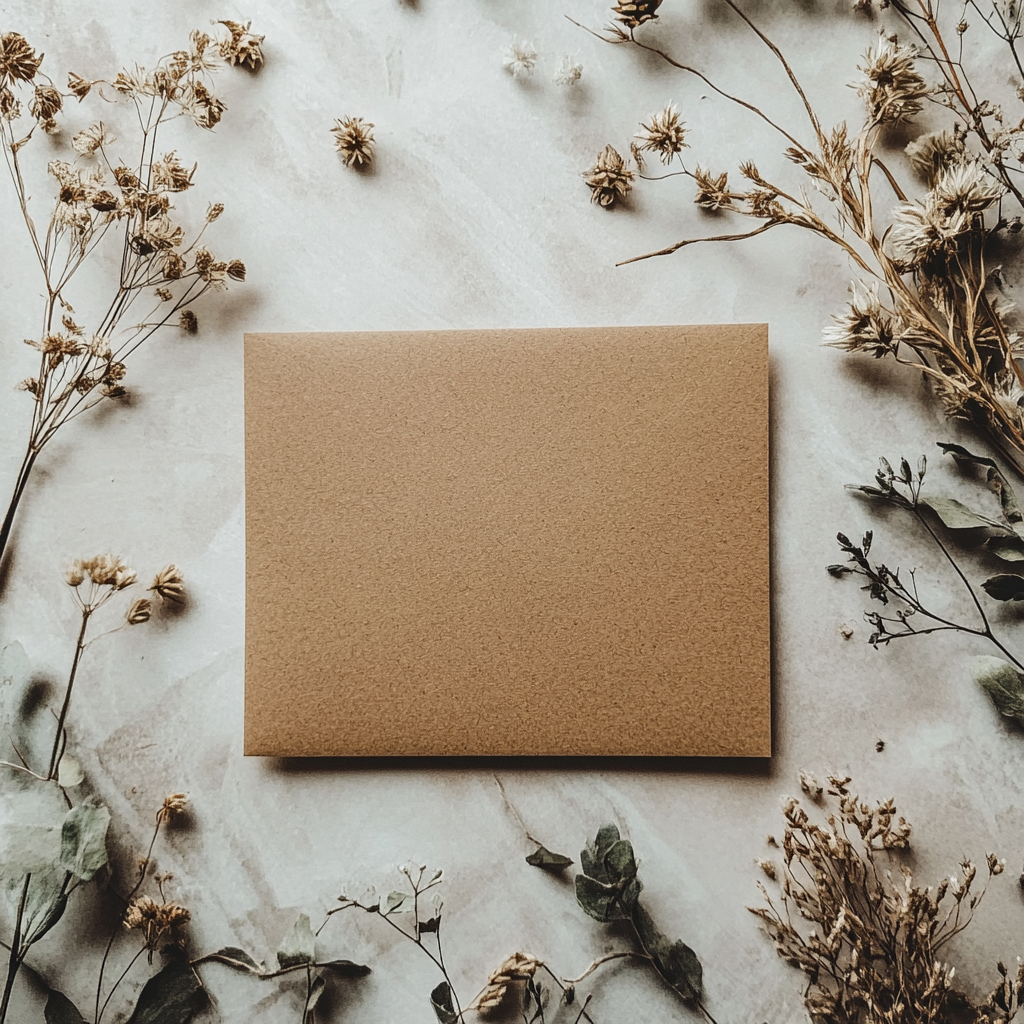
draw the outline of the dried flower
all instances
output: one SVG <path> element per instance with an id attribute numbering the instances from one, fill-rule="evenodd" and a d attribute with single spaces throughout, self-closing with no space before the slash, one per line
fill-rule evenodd
<path id="1" fill-rule="evenodd" d="M 214 23 L 224 25 L 230 33 L 230 38 L 221 42 L 219 47 L 221 56 L 232 65 L 241 65 L 248 64 L 251 69 L 255 70 L 265 62 L 261 48 L 265 36 L 250 33 L 251 21 L 244 25 L 228 20 L 222 20 Z"/>
<path id="2" fill-rule="evenodd" d="M 952 163 L 959 162 L 964 158 L 966 151 L 962 135 L 958 131 L 943 130 L 938 132 L 922 135 L 905 147 L 905 152 L 917 172 L 932 186 L 942 171 Z"/>
<path id="3" fill-rule="evenodd" d="M 129 625 L 135 625 L 145 623 L 151 618 L 152 610 L 151 602 L 145 598 L 139 598 L 133 602 L 126 615 L 126 620 Z"/>
<path id="4" fill-rule="evenodd" d="M 943 168 L 939 175 L 932 193 L 936 208 L 947 218 L 960 214 L 978 214 L 991 207 L 1005 194 L 1006 190 L 979 161 L 965 159 L 948 164 Z"/>
<path id="5" fill-rule="evenodd" d="M 52 122 L 55 114 L 62 109 L 63 98 L 60 92 L 51 85 L 41 84 L 36 86 L 30 106 L 30 114 L 42 123 Z"/>
<path id="6" fill-rule="evenodd" d="M 913 46 L 899 44 L 896 36 L 880 35 L 877 46 L 866 52 L 863 65 L 857 66 L 865 75 L 864 81 L 858 85 L 858 94 L 865 100 L 871 119 L 878 124 L 893 124 L 911 117 L 922 109 L 921 101 L 929 92 L 927 84 L 916 70 L 915 63 L 919 51 Z"/>
<path id="7" fill-rule="evenodd" d="M 246 267 L 243 261 L 235 259 L 228 262 L 226 272 L 228 277 L 234 280 L 241 281 L 245 281 L 246 271 Z"/>
<path id="8" fill-rule="evenodd" d="M 127 930 L 138 930 L 142 932 L 144 947 L 152 953 L 162 946 L 180 945 L 183 940 L 181 933 L 190 920 L 190 914 L 188 910 L 174 902 L 158 904 L 148 896 L 144 895 L 132 900 L 125 913 L 124 925 Z"/>
<path id="9" fill-rule="evenodd" d="M 198 319 L 194 311 L 190 309 L 185 309 L 180 312 L 179 319 L 179 326 L 181 330 L 188 334 L 196 334 L 198 330 Z"/>
<path id="10" fill-rule="evenodd" d="M 189 800 L 187 794 L 181 793 L 173 793 L 166 797 L 157 816 L 158 822 L 165 823 L 183 815 L 187 812 Z"/>
<path id="11" fill-rule="evenodd" d="M 71 93 L 77 97 L 80 102 L 88 95 L 94 83 L 85 79 L 73 72 L 69 72 L 68 77 L 68 88 Z"/>
<path id="12" fill-rule="evenodd" d="M 556 85 L 567 86 L 577 83 L 582 76 L 583 68 L 582 64 L 569 55 L 564 55 L 560 59 L 553 76 L 553 80 Z"/>
<path id="13" fill-rule="evenodd" d="M 534 46 L 529 42 L 514 39 L 503 51 L 503 67 L 516 79 L 524 78 L 531 74 L 536 64 L 538 55 Z"/>
<path id="14" fill-rule="evenodd" d="M 813 801 L 818 802 L 822 799 L 824 790 L 822 786 L 814 777 L 811 773 L 803 769 L 799 770 L 799 780 L 802 791 L 810 797 Z"/>
<path id="15" fill-rule="evenodd" d="M 224 210 L 224 205 L 221 203 L 213 203 L 209 205 L 206 215 L 206 220 L 209 224 L 218 219 Z"/>
<path id="16" fill-rule="evenodd" d="M 117 556 L 107 554 L 96 556 L 90 559 L 76 560 L 65 574 L 65 580 L 69 586 L 76 589 L 88 578 L 95 587 L 109 587 L 111 593 L 123 590 L 136 583 L 137 575 Z M 86 603 L 92 603 L 92 597 Z"/>
<path id="17" fill-rule="evenodd" d="M 667 164 L 688 145 L 685 142 L 686 129 L 674 105 L 670 103 L 661 112 L 651 115 L 649 119 L 650 123 L 641 123 L 642 131 L 635 136 L 638 141 L 637 149 L 641 152 L 651 151 L 658 154 L 662 163 Z"/>
<path id="18" fill-rule="evenodd" d="M 175 152 L 167 153 L 161 160 L 154 161 L 152 165 L 153 187 L 158 190 L 174 192 L 181 192 L 192 186 L 192 177 L 196 169 L 196 164 L 190 169 L 185 168 L 177 158 Z"/>
<path id="19" fill-rule="evenodd" d="M 694 198 L 694 203 L 702 208 L 714 211 L 718 211 L 732 206 L 732 196 L 728 191 L 728 173 L 724 172 L 717 176 L 712 176 L 710 172 L 704 170 L 698 166 L 693 173 L 695 179 L 698 185 L 698 191 Z"/>
<path id="20" fill-rule="evenodd" d="M 82 155 L 92 155 L 100 148 L 113 140 L 107 136 L 103 123 L 99 122 L 89 126 L 72 136 L 72 145 L 76 152 Z"/>
<path id="21" fill-rule="evenodd" d="M 648 21 L 657 19 L 657 11 L 661 4 L 662 0 L 618 0 L 613 7 L 613 16 L 629 28 L 634 28 Z"/>
<path id="22" fill-rule="evenodd" d="M 481 1011 L 497 1008 L 503 1001 L 510 986 L 533 978 L 539 967 L 543 966 L 542 961 L 530 954 L 516 952 L 511 955 L 494 971 L 488 977 L 487 985 L 474 1002 L 473 1007 Z"/>
<path id="23" fill-rule="evenodd" d="M 627 196 L 632 189 L 634 172 L 627 167 L 622 157 L 611 145 L 607 145 L 599 155 L 594 166 L 584 173 L 583 177 L 592 194 L 591 198 L 593 202 L 603 207 L 610 207 Z"/>
<path id="24" fill-rule="evenodd" d="M 35 76 L 44 57 L 35 53 L 21 34 L 11 32 L 0 35 L 0 80 L 19 81 L 30 82 Z"/>
<path id="25" fill-rule="evenodd" d="M 374 154 L 374 137 L 372 131 L 375 125 L 357 117 L 345 117 L 337 121 L 331 130 L 335 137 L 335 147 L 342 156 L 345 166 L 359 169 L 368 166 L 372 162 Z"/>
<path id="26" fill-rule="evenodd" d="M 177 567 L 171 564 L 157 574 L 152 585 L 148 589 L 157 593 L 163 600 L 176 604 L 183 604 L 185 600 L 185 592 L 182 578 Z"/>
<path id="27" fill-rule="evenodd" d="M 844 313 L 832 316 L 836 324 L 822 332 L 825 344 L 850 352 L 860 352 L 879 358 L 896 352 L 899 329 L 895 320 L 881 307 L 876 288 L 870 288 L 860 295 L 855 284 L 853 298 Z"/>

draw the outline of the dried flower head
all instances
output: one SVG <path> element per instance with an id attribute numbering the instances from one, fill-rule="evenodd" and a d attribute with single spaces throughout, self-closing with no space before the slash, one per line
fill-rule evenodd
<path id="1" fill-rule="evenodd" d="M 36 76 L 44 55 L 35 53 L 23 35 L 13 32 L 0 35 L 0 80 L 29 82 Z"/>
<path id="2" fill-rule="evenodd" d="M 154 189 L 173 192 L 181 192 L 192 186 L 192 177 L 196 169 L 196 163 L 190 170 L 180 163 L 175 153 L 166 153 L 161 160 L 155 160 L 151 166 Z"/>
<path id="3" fill-rule="evenodd" d="M 166 797 L 158 813 L 157 818 L 158 822 L 165 823 L 182 816 L 187 812 L 188 806 L 188 798 L 187 794 L 181 793 L 173 793 Z"/>
<path id="4" fill-rule="evenodd" d="M 209 223 L 211 223 L 220 217 L 224 210 L 224 205 L 221 203 L 213 203 L 208 206 L 208 208 L 205 219 Z"/>
<path id="5" fill-rule="evenodd" d="M 98 587 L 108 587 L 115 591 L 120 591 L 134 584 L 137 578 L 136 574 L 117 556 L 106 554 L 87 559 L 75 561 L 65 575 L 68 585 L 77 589 L 87 577 L 92 584 Z"/>
<path id="6" fill-rule="evenodd" d="M 656 12 L 661 5 L 662 0 L 618 0 L 613 7 L 613 17 L 629 28 L 634 28 L 648 21 L 656 20 L 658 16 Z"/>
<path id="7" fill-rule="evenodd" d="M 815 802 L 819 802 L 823 797 L 824 790 L 822 786 L 809 771 L 802 769 L 799 772 L 799 778 L 801 790 Z"/>
<path id="8" fill-rule="evenodd" d="M 103 123 L 99 122 L 89 126 L 72 136 L 72 146 L 79 155 L 93 155 L 98 149 L 114 140 L 107 135 Z"/>
<path id="9" fill-rule="evenodd" d="M 188 334 L 196 334 L 198 330 L 199 325 L 197 316 L 193 310 L 189 309 L 185 309 L 180 312 L 179 317 L 179 326 L 181 330 Z"/>
<path id="10" fill-rule="evenodd" d="M 129 625 L 135 625 L 144 623 L 150 620 L 152 613 L 152 605 L 148 598 L 139 598 L 132 603 L 126 615 L 126 620 Z"/>
<path id="11" fill-rule="evenodd" d="M 42 123 L 51 122 L 56 114 L 62 109 L 63 99 L 62 94 L 53 86 L 46 84 L 39 84 L 35 88 L 30 106 L 30 114 Z"/>
<path id="12" fill-rule="evenodd" d="M 724 172 L 716 176 L 698 166 L 693 173 L 698 186 L 698 191 L 694 198 L 694 203 L 702 208 L 713 211 L 723 210 L 732 206 L 733 198 L 728 189 L 728 173 Z"/>
<path id="13" fill-rule="evenodd" d="M 544 963 L 531 954 L 515 952 L 511 955 L 494 971 L 488 977 L 487 985 L 474 1002 L 473 1008 L 483 1011 L 497 1008 L 505 998 L 509 988 L 519 982 L 524 982 L 533 978 L 536 972 Z"/>
<path id="14" fill-rule="evenodd" d="M 930 93 L 927 84 L 916 69 L 915 61 L 920 52 L 911 45 L 900 45 L 896 36 L 880 35 L 877 46 L 867 51 L 864 57 L 864 64 L 857 66 L 866 78 L 857 86 L 858 94 L 865 100 L 871 120 L 877 124 L 894 124 L 912 116 L 922 109 L 921 100 Z"/>
<path id="15" fill-rule="evenodd" d="M 854 297 L 842 314 L 833 315 L 834 325 L 822 331 L 825 344 L 850 352 L 859 352 L 879 358 L 895 353 L 898 346 L 899 326 L 891 315 L 882 309 L 876 287 L 861 292 L 856 283 L 853 287 Z"/>
<path id="16" fill-rule="evenodd" d="M 905 151 L 914 168 L 930 186 L 934 185 L 940 173 L 951 164 L 959 162 L 965 157 L 966 151 L 962 135 L 957 131 L 943 130 L 921 136 L 907 145 Z"/>
<path id="17" fill-rule="evenodd" d="M 564 55 L 560 59 L 553 76 L 553 80 L 556 85 L 565 86 L 573 85 L 580 80 L 583 70 L 582 64 L 569 55 Z"/>
<path id="18" fill-rule="evenodd" d="M 183 604 L 185 600 L 185 592 L 183 580 L 177 567 L 171 564 L 157 574 L 152 585 L 147 589 L 157 593 L 162 600 L 176 604 Z"/>
<path id="19" fill-rule="evenodd" d="M 503 59 L 503 66 L 507 72 L 517 79 L 529 76 L 532 72 L 537 62 L 537 51 L 533 44 L 524 40 L 515 39 L 502 51 Z"/>
<path id="20" fill-rule="evenodd" d="M 634 172 L 627 167 L 622 157 L 611 145 L 607 145 L 599 155 L 594 166 L 583 174 L 584 180 L 592 193 L 591 200 L 602 207 L 610 207 L 628 195 L 633 186 Z"/>
<path id="21" fill-rule="evenodd" d="M 250 33 L 251 21 L 244 25 L 228 20 L 223 20 L 213 23 L 225 26 L 231 37 L 221 42 L 219 47 L 221 56 L 232 65 L 247 65 L 254 70 L 262 65 L 264 61 L 261 47 L 265 36 Z"/>
<path id="22" fill-rule="evenodd" d="M 685 141 L 686 129 L 674 105 L 670 103 L 661 111 L 650 116 L 649 123 L 641 123 L 641 131 L 634 137 L 638 140 L 637 149 L 641 152 L 654 152 L 658 154 L 662 163 L 667 164 L 688 145 Z"/>
<path id="23" fill-rule="evenodd" d="M 943 168 L 939 175 L 932 193 L 936 208 L 947 218 L 960 213 L 969 214 L 981 213 L 994 205 L 1007 191 L 979 160 L 964 159 L 949 164 Z"/>
<path id="24" fill-rule="evenodd" d="M 243 261 L 235 259 L 228 262 L 226 270 L 227 276 L 233 280 L 244 281 L 246 276 L 246 267 Z"/>
<path id="25" fill-rule="evenodd" d="M 345 117 L 337 121 L 331 130 L 335 137 L 335 145 L 338 152 L 342 155 L 345 166 L 360 169 L 370 165 L 373 159 L 375 142 L 372 130 L 375 125 L 358 117 Z"/>
<path id="26" fill-rule="evenodd" d="M 138 930 L 142 933 L 144 948 L 152 952 L 162 947 L 180 945 L 183 941 L 182 932 L 190 920 L 190 914 L 187 909 L 174 902 L 158 904 L 148 896 L 144 895 L 132 900 L 125 913 L 124 925 L 127 930 Z"/>
<path id="27" fill-rule="evenodd" d="M 71 93 L 77 97 L 79 101 L 85 98 L 89 93 L 94 82 L 85 79 L 73 72 L 68 72 L 68 88 Z"/>

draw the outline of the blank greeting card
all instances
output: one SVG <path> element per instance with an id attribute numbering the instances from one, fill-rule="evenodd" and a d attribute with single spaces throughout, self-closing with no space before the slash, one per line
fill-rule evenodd
<path id="1" fill-rule="evenodd" d="M 284 756 L 529 755 L 770 755 L 768 428 L 767 328 L 761 325 L 711 326 L 248 335 L 245 340 L 246 582 L 245 750 L 247 754 Z"/>

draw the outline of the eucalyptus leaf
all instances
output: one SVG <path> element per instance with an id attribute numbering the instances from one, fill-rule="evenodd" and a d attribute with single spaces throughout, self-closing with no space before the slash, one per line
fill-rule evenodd
<path id="1" fill-rule="evenodd" d="M 577 875 L 575 879 L 575 895 L 580 907 L 590 916 L 602 922 L 630 919 L 641 889 L 639 879 L 634 878 L 624 886 L 620 883 L 612 884 L 603 883 L 587 875 Z"/>
<path id="2" fill-rule="evenodd" d="M 702 997 L 702 967 L 694 951 L 680 940 L 672 942 L 658 929 L 647 910 L 639 902 L 634 906 L 633 923 L 644 951 L 650 955 L 655 967 L 664 980 L 687 1002 L 695 1002 Z"/>
<path id="3" fill-rule="evenodd" d="M 84 779 L 84 772 L 79 761 L 70 755 L 65 754 L 61 759 L 58 770 L 57 781 L 59 786 L 63 788 L 73 788 L 79 785 Z"/>
<path id="4" fill-rule="evenodd" d="M 61 839 L 60 864 L 67 871 L 83 881 L 90 881 L 99 869 L 107 863 L 106 835 L 110 820 L 110 812 L 97 798 L 90 797 L 69 811 L 62 824 Z"/>
<path id="5" fill-rule="evenodd" d="M 955 530 L 987 528 L 995 527 L 1005 529 L 1004 524 L 975 512 L 956 499 L 941 497 L 922 497 L 918 500 L 920 505 L 930 508 L 947 528 Z"/>
<path id="6" fill-rule="evenodd" d="M 162 969 L 147 981 L 141 992 L 128 1024 L 188 1024 L 206 1007 L 208 1000 L 206 992 L 187 959 L 177 955 Z"/>
<path id="7" fill-rule="evenodd" d="M 326 988 L 326 982 L 324 976 L 319 974 L 313 980 L 305 1006 L 305 1014 L 308 1015 L 312 1012 Z"/>
<path id="8" fill-rule="evenodd" d="M 527 864 L 552 872 L 560 872 L 574 863 L 572 859 L 561 854 L 551 852 L 545 846 L 540 846 L 534 853 L 526 857 Z"/>
<path id="9" fill-rule="evenodd" d="M 56 990 L 50 989 L 44 1009 L 44 1018 L 45 1024 L 86 1024 L 84 1017 L 67 996 Z"/>
<path id="10" fill-rule="evenodd" d="M 989 551 L 1001 560 L 1013 562 L 1024 561 L 1024 540 L 1017 536 L 1011 537 L 998 536 L 989 538 L 985 545 Z"/>
<path id="11" fill-rule="evenodd" d="M 430 995 L 431 1005 L 440 1024 L 458 1024 L 458 1015 L 454 1008 L 450 986 L 447 981 L 443 981 L 433 989 Z"/>
<path id="12" fill-rule="evenodd" d="M 992 656 L 979 656 L 973 659 L 972 674 L 975 682 L 984 689 L 1001 715 L 1015 719 L 1024 726 L 1024 680 L 1016 668 L 1003 659 Z"/>
<path id="13" fill-rule="evenodd" d="M 338 978 L 358 978 L 363 977 L 371 973 L 371 967 L 345 959 L 338 959 L 317 964 Z"/>
<path id="14" fill-rule="evenodd" d="M 277 953 L 278 965 L 283 969 L 311 963 L 315 960 L 315 937 L 311 928 L 309 915 L 302 913 L 298 918 L 284 938 Z"/>
<path id="15" fill-rule="evenodd" d="M 981 585 L 988 595 L 999 601 L 1017 601 L 1024 600 L 1024 577 L 1016 574 L 997 574 L 984 581 Z"/>

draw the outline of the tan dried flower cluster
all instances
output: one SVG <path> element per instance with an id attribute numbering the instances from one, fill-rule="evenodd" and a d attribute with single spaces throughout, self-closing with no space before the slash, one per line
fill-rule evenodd
<path id="1" fill-rule="evenodd" d="M 189 800 L 187 794 L 181 793 L 173 793 L 166 797 L 157 815 L 157 824 L 163 824 L 173 821 L 182 817 L 187 813 Z"/>
<path id="2" fill-rule="evenodd" d="M 865 77 L 858 89 L 858 94 L 864 98 L 872 120 L 879 124 L 894 124 L 919 112 L 922 108 L 921 100 L 929 94 L 929 87 L 917 70 L 915 62 L 920 53 L 914 46 L 898 44 L 898 37 L 881 35 L 876 46 L 866 52 L 863 64 L 858 67 Z"/>
<path id="3" fill-rule="evenodd" d="M 105 554 L 91 558 L 75 561 L 65 575 L 65 580 L 70 587 L 77 589 L 88 579 L 92 585 L 99 587 L 109 587 L 116 591 L 120 591 L 134 584 L 137 578 L 136 573 L 131 569 L 117 556 Z"/>
<path id="4" fill-rule="evenodd" d="M 335 147 L 342 156 L 345 166 L 361 169 L 369 166 L 373 162 L 375 141 L 373 134 L 374 124 L 357 117 L 347 116 L 337 121 L 331 130 L 335 137 Z"/>
<path id="5" fill-rule="evenodd" d="M 646 22 L 657 19 L 657 11 L 663 0 L 617 0 L 613 7 L 613 16 L 628 28 L 632 29 Z"/>
<path id="6" fill-rule="evenodd" d="M 152 953 L 162 948 L 184 945 L 184 930 L 191 918 L 190 911 L 175 902 L 156 903 L 150 896 L 142 895 L 132 900 L 124 915 L 124 927 L 128 930 L 137 930 L 141 932 L 145 949 Z"/>
<path id="7" fill-rule="evenodd" d="M 185 603 L 185 591 L 183 579 L 177 567 L 173 564 L 168 566 L 155 576 L 154 583 L 147 589 L 156 593 L 163 601 L 179 605 Z"/>
<path id="8" fill-rule="evenodd" d="M 909 845 L 911 829 L 890 800 L 870 806 L 849 791 L 850 778 L 830 774 L 828 791 L 838 808 L 821 825 L 812 820 L 797 799 L 789 798 L 784 805 L 783 865 L 767 859 L 757 862 L 768 879 L 778 882 L 780 904 L 758 883 L 768 905 L 750 909 L 762 920 L 781 958 L 807 975 L 806 1006 L 813 1021 L 830 1024 L 925 1024 L 952 1019 L 955 1011 L 971 1010 L 964 1019 L 1002 1022 L 1012 1017 L 1024 972 L 1010 983 L 1001 964 L 1002 983 L 993 998 L 977 1007 L 953 987 L 954 969 L 942 960 L 946 943 L 967 926 L 984 893 L 975 886 L 977 867 L 965 859 L 958 873 L 930 887 L 915 886 L 910 870 L 898 857 Z M 987 859 L 989 877 L 1001 873 L 1003 864 L 991 855 Z"/>
<path id="9" fill-rule="evenodd" d="M 222 40 L 219 45 L 220 55 L 232 65 L 247 65 L 254 71 L 263 64 L 262 44 L 265 37 L 251 33 L 251 21 L 243 25 L 227 19 L 213 23 L 225 26 L 229 33 L 229 38 Z"/>
<path id="10" fill-rule="evenodd" d="M 592 202 L 606 208 L 611 207 L 631 193 L 635 174 L 626 164 L 623 158 L 611 145 L 607 145 L 598 156 L 596 164 L 583 174 L 585 182 L 590 189 Z"/>
<path id="11" fill-rule="evenodd" d="M 650 116 L 649 123 L 641 123 L 641 131 L 634 137 L 637 141 L 633 149 L 634 157 L 644 152 L 657 153 L 662 163 L 667 164 L 688 145 L 685 141 L 687 130 L 674 105 L 670 103 L 661 111 Z"/>
<path id="12" fill-rule="evenodd" d="M 532 954 L 516 952 L 511 955 L 494 971 L 488 977 L 487 985 L 473 1003 L 471 1008 L 482 1011 L 496 1009 L 501 1005 L 512 986 L 533 978 L 539 968 L 544 964 Z"/>

